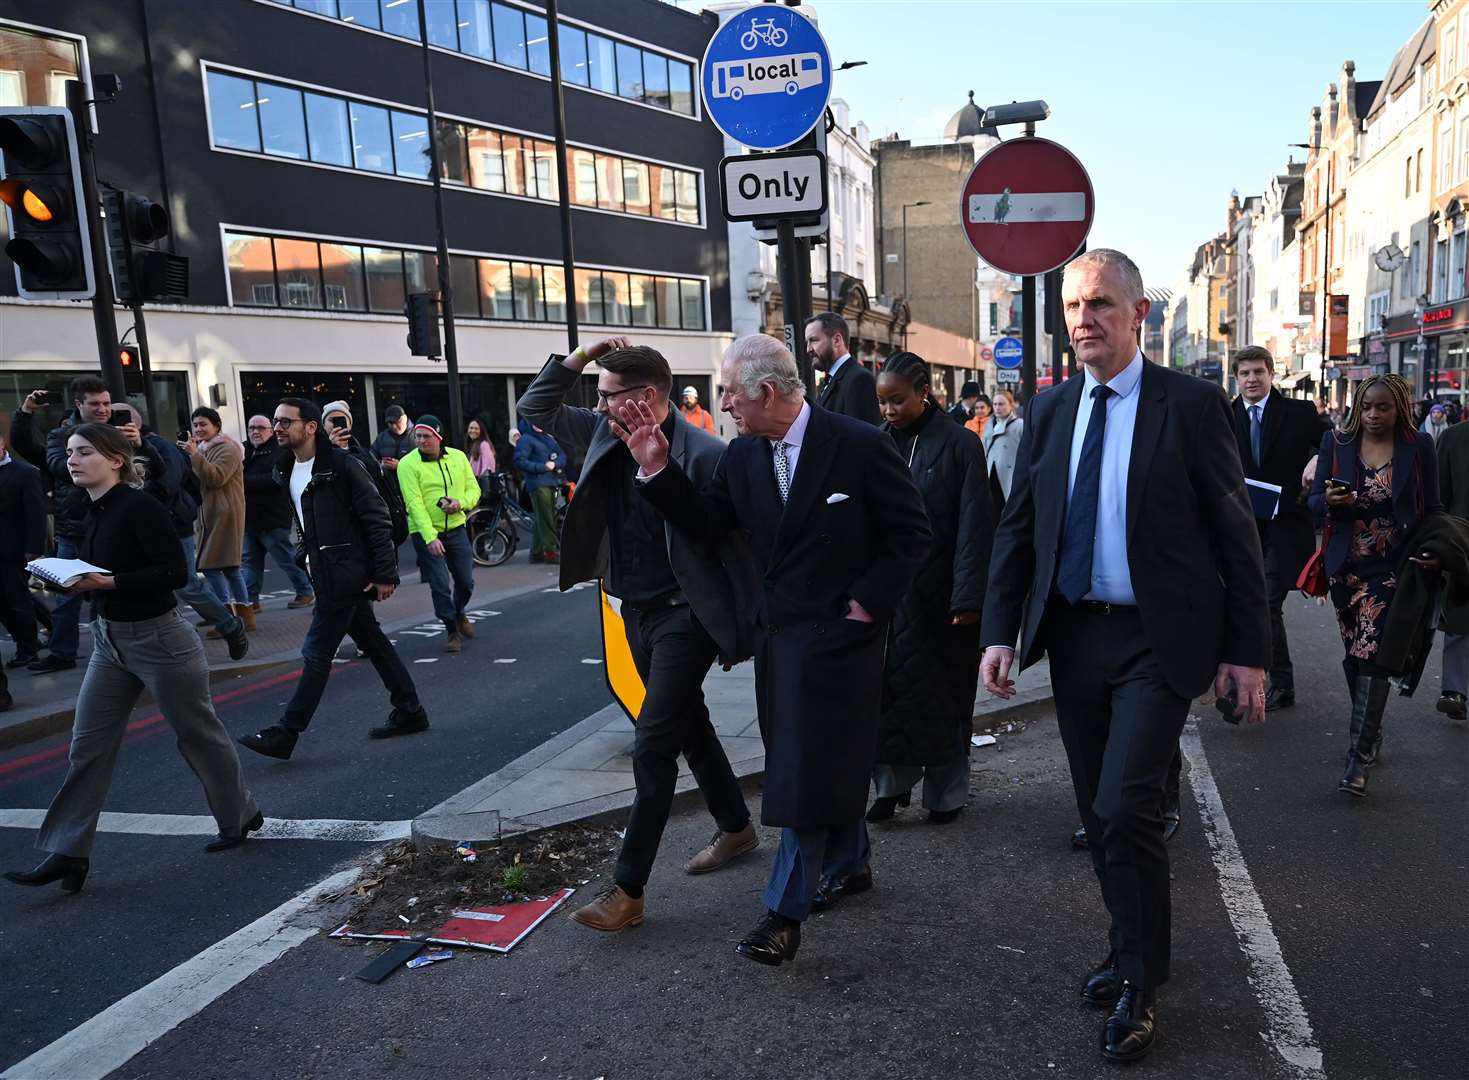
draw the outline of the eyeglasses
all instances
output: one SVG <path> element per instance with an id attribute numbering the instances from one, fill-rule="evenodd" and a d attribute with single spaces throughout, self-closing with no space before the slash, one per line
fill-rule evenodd
<path id="1" fill-rule="evenodd" d="M 283 418 L 277 417 L 272 420 L 272 428 L 283 427 L 288 428 L 293 424 L 299 422 L 303 422 L 301 418 Z"/>
<path id="2" fill-rule="evenodd" d="M 614 390 L 603 390 L 599 388 L 596 392 L 599 400 L 603 405 L 609 404 L 612 398 L 625 393 L 646 388 L 647 384 L 640 384 L 635 386 L 625 387 Z"/>

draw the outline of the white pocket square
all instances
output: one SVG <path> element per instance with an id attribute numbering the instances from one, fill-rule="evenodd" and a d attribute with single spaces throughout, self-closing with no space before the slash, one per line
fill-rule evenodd
<path id="1" fill-rule="evenodd" d="M 850 496 L 844 493 L 834 493 L 825 500 L 828 505 L 840 503 L 848 500 Z"/>

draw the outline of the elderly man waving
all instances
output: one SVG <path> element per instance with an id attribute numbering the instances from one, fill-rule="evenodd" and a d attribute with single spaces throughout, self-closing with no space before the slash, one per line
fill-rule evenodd
<path id="1" fill-rule="evenodd" d="M 885 627 L 927 552 L 931 537 L 920 496 L 890 437 L 874 427 L 808 403 L 793 357 L 777 340 L 760 334 L 737 339 L 726 353 L 720 380 L 726 388 L 721 407 L 732 416 L 739 432 L 707 486 L 698 489 L 669 454 L 669 440 L 646 402 L 620 403 L 621 436 L 639 465 L 639 491 L 678 529 L 715 539 L 735 527 L 747 531 L 764 586 L 753 600 L 757 630 L 756 665 L 758 712 L 767 753 L 762 821 L 784 829 L 765 897 L 766 914 L 735 949 L 741 956 L 773 966 L 795 957 L 802 924 L 819 895 L 825 905 L 871 887 L 870 850 L 863 817 L 877 740 Z"/>

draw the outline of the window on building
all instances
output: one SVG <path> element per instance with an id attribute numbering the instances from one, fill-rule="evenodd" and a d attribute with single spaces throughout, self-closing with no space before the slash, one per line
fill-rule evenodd
<path id="1" fill-rule="evenodd" d="M 632 326 L 649 327 L 657 325 L 654 279 L 651 275 L 631 274 L 628 278 L 628 304 Z"/>
<path id="2" fill-rule="evenodd" d="M 337 0 L 295 0 L 294 5 L 297 9 L 333 18 L 338 18 L 338 7 Z"/>
<path id="3" fill-rule="evenodd" d="M 493 37 L 490 0 L 457 0 L 459 47 L 465 54 L 489 60 L 494 58 Z"/>
<path id="4" fill-rule="evenodd" d="M 516 318 L 522 321 L 540 321 L 542 317 L 542 304 L 543 300 L 541 270 L 540 264 L 518 262 L 513 264 L 513 282 Z"/>
<path id="5" fill-rule="evenodd" d="M 1453 235 L 1450 253 L 1450 272 L 1451 290 L 1448 299 L 1457 299 L 1465 296 L 1465 232 L 1462 218 L 1456 225 Z"/>
<path id="6" fill-rule="evenodd" d="M 673 111 L 692 116 L 694 112 L 693 73 L 692 66 L 681 60 L 669 59 L 670 99 Z"/>
<path id="7" fill-rule="evenodd" d="M 405 291 L 402 252 L 396 249 L 365 247 L 364 254 L 369 311 L 402 314 L 406 298 Z"/>
<path id="8" fill-rule="evenodd" d="M 543 289 L 544 293 L 543 312 L 544 319 L 549 322 L 564 322 L 566 318 L 566 287 L 564 266 L 542 265 Z"/>
<path id="9" fill-rule="evenodd" d="M 456 122 L 438 119 L 438 151 L 440 159 L 441 178 L 447 182 L 462 184 L 468 184 L 468 169 L 465 126 Z"/>
<path id="10" fill-rule="evenodd" d="M 493 28 L 496 62 L 526 70 L 527 64 L 525 38 L 524 14 L 520 9 L 499 3 L 493 3 Z"/>
<path id="11" fill-rule="evenodd" d="M 406 291 L 410 293 L 437 292 L 438 288 L 437 269 L 437 259 L 433 254 L 417 251 L 404 251 L 403 256 Z"/>
<path id="12" fill-rule="evenodd" d="M 634 46 L 618 42 L 616 46 L 617 78 L 618 96 L 638 101 L 643 100 L 644 85 L 642 66 L 642 51 Z"/>
<path id="13" fill-rule="evenodd" d="M 257 101 L 254 83 L 250 80 L 210 71 L 207 78 L 211 122 L 214 144 L 218 146 L 259 152 L 261 148 Z"/>
<path id="14" fill-rule="evenodd" d="M 998 303 L 989 303 L 988 308 L 988 313 L 989 335 L 992 337 L 998 333 L 999 326 L 998 307 Z"/>
<path id="15" fill-rule="evenodd" d="M 278 285 L 282 307 L 322 309 L 321 269 L 318 245 L 315 241 L 275 238 L 274 243 Z"/>
<path id="16" fill-rule="evenodd" d="M 1405 197 L 1410 196 L 1412 192 L 1413 164 L 1413 159 L 1411 155 L 1407 159 L 1405 170 L 1405 186 L 1404 193 Z"/>
<path id="17" fill-rule="evenodd" d="M 1443 58 L 1444 62 L 1441 72 L 1442 80 L 1447 83 L 1457 68 L 1456 27 L 1451 25 L 1444 29 L 1439 55 Z"/>
<path id="18" fill-rule="evenodd" d="M 1414 194 L 1421 192 L 1423 179 L 1424 149 L 1420 148 L 1416 154 L 1414 177 Z"/>
<path id="19" fill-rule="evenodd" d="M 480 306 L 479 280 L 477 260 L 471 256 L 451 255 L 449 259 L 451 286 L 453 294 L 453 309 L 456 317 L 479 318 L 481 313 Z"/>
<path id="20" fill-rule="evenodd" d="M 1452 173 L 1454 161 L 1453 128 L 1449 125 L 1445 125 L 1440 132 L 1440 158 L 1441 162 L 1439 184 L 1441 190 L 1449 188 L 1452 184 Z"/>
<path id="21" fill-rule="evenodd" d="M 430 177 L 430 154 L 426 116 L 395 111 L 391 114 L 397 175 L 425 179 Z"/>
<path id="22" fill-rule="evenodd" d="M 1435 249 L 1434 270 L 1434 285 L 1432 295 L 1433 302 L 1441 302 L 1446 299 L 1448 288 L 1449 242 L 1446 238 L 1438 242 Z"/>
<path id="23" fill-rule="evenodd" d="M 590 88 L 611 94 L 616 94 L 618 90 L 614 44 L 611 40 L 589 32 L 587 38 Z"/>
<path id="24" fill-rule="evenodd" d="M 650 190 L 653 200 L 654 216 L 668 220 L 678 220 L 677 192 L 674 174 L 676 170 L 664 166 L 652 165 L 650 169 Z"/>
<path id="25" fill-rule="evenodd" d="M 420 37 L 416 0 L 382 0 L 382 29 L 388 33 L 418 41 Z"/>
<path id="26" fill-rule="evenodd" d="M 1400 279 L 1401 297 L 1408 297 L 1413 295 L 1421 289 L 1419 283 L 1421 275 L 1421 241 L 1414 240 L 1411 245 L 1410 254 L 1407 271 Z"/>
<path id="27" fill-rule="evenodd" d="M 585 31 L 574 27 L 563 25 L 560 30 L 561 75 L 564 82 L 584 87 L 589 86 L 589 77 L 587 51 L 587 35 Z"/>
<path id="28" fill-rule="evenodd" d="M 626 212 L 649 216 L 652 212 L 649 183 L 649 167 L 646 163 L 624 160 L 622 164 L 624 200 Z"/>
<path id="29" fill-rule="evenodd" d="M 697 176 L 695 173 L 676 169 L 674 173 L 677 205 L 676 213 L 678 221 L 696 225 L 700 219 Z"/>
<path id="30" fill-rule="evenodd" d="M 353 144 L 354 162 L 357 168 L 369 171 L 390 174 L 394 171 L 394 165 L 391 130 L 388 110 L 352 101 L 349 105 L 349 115 Z"/>
<path id="31" fill-rule="evenodd" d="M 78 77 L 79 67 L 78 49 L 74 41 L 43 36 L 7 27 L 0 27 L 0 107 L 32 106 L 65 106 L 64 84 L 67 80 Z"/>
<path id="32" fill-rule="evenodd" d="M 695 279 L 681 279 L 680 286 L 683 314 L 683 329 L 705 329 L 703 282 Z"/>
<path id="33" fill-rule="evenodd" d="M 261 130 L 263 153 L 304 161 L 308 156 L 305 119 L 301 92 L 290 88 L 262 82 L 256 82 L 256 102 Z"/>
<path id="34" fill-rule="evenodd" d="M 321 242 L 320 247 L 320 258 L 326 307 L 330 310 L 367 311 L 367 295 L 364 281 L 363 250 L 361 246 L 332 242 Z"/>
<path id="35" fill-rule="evenodd" d="M 657 326 L 667 328 L 678 328 L 681 323 L 680 285 L 677 279 L 659 277 L 655 279 L 654 294 L 657 310 Z"/>
<path id="36" fill-rule="evenodd" d="M 526 29 L 526 43 L 528 67 L 531 72 L 546 76 L 551 75 L 549 44 L 549 36 L 547 22 L 544 17 L 528 13 L 525 15 Z"/>
<path id="37" fill-rule="evenodd" d="M 578 321 L 585 324 L 607 324 L 602 295 L 602 285 L 600 271 L 585 271 L 577 273 L 575 281 L 575 298 Z"/>
<path id="38" fill-rule="evenodd" d="M 625 210 L 623 188 L 622 165 L 621 159 L 608 155 L 596 154 L 596 163 L 598 207 L 602 209 L 621 211 Z"/>
<path id="39" fill-rule="evenodd" d="M 349 168 L 353 165 L 352 143 L 347 112 L 347 104 L 343 99 L 307 92 L 303 95 L 308 139 L 308 149 L 311 160 Z"/>
<path id="40" fill-rule="evenodd" d="M 274 262 L 270 237 L 226 232 L 224 242 L 231 301 L 234 306 L 276 306 Z"/>
<path id="41" fill-rule="evenodd" d="M 559 174 L 557 152 L 554 144 L 537 140 L 533 145 L 532 151 L 533 159 L 533 169 L 536 180 L 536 192 L 538 197 L 545 200 L 559 201 Z"/>
<path id="42" fill-rule="evenodd" d="M 505 180 L 504 189 L 508 194 L 523 195 L 527 194 L 525 173 L 521 137 L 512 135 L 501 135 L 502 156 L 505 170 Z"/>
<path id="43" fill-rule="evenodd" d="M 568 148 L 569 188 L 569 200 L 574 205 L 593 207 L 597 206 L 597 178 L 595 160 L 596 156 L 592 151 L 578 148 Z"/>
<path id="44" fill-rule="evenodd" d="M 603 289 L 603 298 L 607 324 L 614 325 L 630 325 L 629 296 L 629 275 L 625 273 L 604 272 L 602 273 Z"/>
<path id="45" fill-rule="evenodd" d="M 1269 308 L 1272 312 L 1278 309 L 1279 303 L 1279 287 L 1271 289 L 1269 296 Z"/>
<path id="46" fill-rule="evenodd" d="M 456 14 L 454 0 L 424 0 L 424 6 L 428 40 L 430 44 L 457 51 L 459 46 Z"/>
<path id="47" fill-rule="evenodd" d="M 660 54 L 644 51 L 642 59 L 644 76 L 644 99 L 647 104 L 671 110 L 672 106 L 669 83 L 669 66 L 667 58 Z"/>
<path id="48" fill-rule="evenodd" d="M 1469 114 L 1460 120 L 1459 129 L 1459 152 L 1460 156 L 1457 179 L 1461 182 L 1469 177 Z"/>
<path id="49" fill-rule="evenodd" d="M 496 132 L 471 126 L 466 133 L 470 185 L 481 190 L 504 192 L 506 188 L 506 176 L 501 150 L 501 136 Z"/>
<path id="50" fill-rule="evenodd" d="M 338 0 L 339 16 L 344 22 L 379 30 L 382 26 L 379 0 Z"/>

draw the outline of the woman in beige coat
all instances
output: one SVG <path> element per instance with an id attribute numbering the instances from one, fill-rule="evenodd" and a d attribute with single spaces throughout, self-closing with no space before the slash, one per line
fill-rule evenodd
<path id="1" fill-rule="evenodd" d="M 179 446 L 189 454 L 202 494 L 202 503 L 198 517 L 198 543 L 197 566 L 219 599 L 244 621 L 247 630 L 255 630 L 254 615 L 241 567 L 245 518 L 243 474 L 243 452 L 240 443 L 221 431 L 221 418 L 214 409 L 200 406 L 191 413 L 193 436 Z"/>

